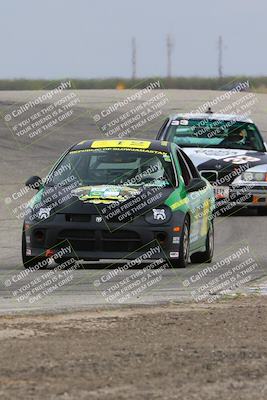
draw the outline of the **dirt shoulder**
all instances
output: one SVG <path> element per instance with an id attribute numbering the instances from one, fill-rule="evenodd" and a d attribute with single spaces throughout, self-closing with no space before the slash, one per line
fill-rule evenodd
<path id="1" fill-rule="evenodd" d="M 130 308 L 41 316 L 0 316 L 0 399 L 117 399 L 206 399 L 231 399 L 254 400 L 267 398 L 267 346 L 266 342 L 267 330 L 267 297 L 246 297 L 210 305 L 181 304 L 149 308 Z"/>

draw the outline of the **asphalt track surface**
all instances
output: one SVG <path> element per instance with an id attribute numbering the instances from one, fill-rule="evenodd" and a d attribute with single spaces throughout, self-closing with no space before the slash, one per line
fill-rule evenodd
<path id="1" fill-rule="evenodd" d="M 112 292 L 111 288 L 128 277 L 131 281 L 132 274 L 137 272 L 138 268 L 114 276 L 106 283 L 98 283 L 104 275 L 115 267 L 107 269 L 100 265 L 86 266 L 64 275 L 67 283 L 34 301 L 19 299 L 19 291 L 23 285 L 31 284 L 34 279 L 48 279 L 52 276 L 43 277 L 49 271 L 39 271 L 10 285 L 10 280 L 24 270 L 21 261 L 21 239 L 22 221 L 13 209 L 31 197 L 28 193 L 21 195 L 21 199 L 15 202 L 9 200 L 14 193 L 21 193 L 27 178 L 32 175 L 43 175 L 63 151 L 74 143 L 89 138 L 106 138 L 94 121 L 92 116 L 98 114 L 109 106 L 133 93 L 132 91 L 104 91 L 75 91 L 80 101 L 73 107 L 75 118 L 68 119 L 56 129 L 50 129 L 44 135 L 40 135 L 29 143 L 17 142 L 8 125 L 1 118 L 0 125 L 0 136 L 1 194 L 0 207 L 1 229 L 0 240 L 1 244 L 0 263 L 0 314 L 18 312 L 49 311 L 79 309 L 100 306 L 118 305 L 120 302 L 106 296 Z M 208 293 L 212 281 L 219 277 L 222 284 L 233 269 L 249 258 L 253 260 L 254 267 L 244 273 L 243 278 L 248 277 L 249 283 L 261 282 L 257 279 L 266 277 L 267 264 L 266 255 L 266 227 L 267 217 L 260 217 L 253 211 L 243 211 L 217 219 L 215 225 L 215 254 L 212 266 L 218 266 L 202 276 L 199 272 L 204 270 L 208 265 L 189 265 L 188 269 L 180 270 L 166 269 L 158 274 L 158 279 L 143 291 L 135 294 L 132 289 L 130 298 L 119 304 L 154 304 L 173 301 L 173 302 L 186 301 L 194 299 L 198 301 L 197 295 Z M 174 111 L 190 111 L 221 94 L 223 92 L 170 90 L 163 93 L 169 99 L 163 107 L 161 115 L 152 122 L 147 123 L 133 136 L 143 138 L 154 138 L 164 116 Z M 3 116 L 41 93 L 41 92 L 0 92 L 0 109 Z M 267 140 L 267 94 L 256 94 L 257 102 L 252 108 L 251 115 Z M 245 284 L 242 280 L 236 286 L 236 291 L 243 290 Z M 214 292 L 213 296 L 220 295 L 223 286 L 218 286 L 218 290 Z M 212 296 L 207 296 L 208 301 L 212 301 Z M 116 114 L 125 112 L 125 108 Z M 35 106 L 36 112 L 41 109 Z M 57 274 L 51 269 L 53 276 Z"/>

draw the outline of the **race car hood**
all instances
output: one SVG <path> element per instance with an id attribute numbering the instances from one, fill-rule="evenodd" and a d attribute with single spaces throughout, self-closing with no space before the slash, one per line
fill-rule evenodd
<path id="1" fill-rule="evenodd" d="M 134 208 L 134 216 L 142 214 L 148 210 L 161 204 L 167 199 L 173 188 L 162 187 L 158 187 L 147 185 L 141 187 L 106 185 L 96 185 L 94 186 L 82 186 L 74 188 L 70 187 L 45 187 L 39 191 L 30 203 L 30 206 L 34 220 L 44 220 L 56 214 L 77 214 L 86 215 L 91 214 L 110 215 L 110 220 L 115 221 L 121 213 L 126 212 L 129 218 L 133 218 L 128 211 Z"/>
<path id="2" fill-rule="evenodd" d="M 225 159 L 228 164 L 230 162 L 237 165 L 243 164 L 249 162 L 254 166 L 255 165 L 267 164 L 267 153 L 252 151 L 235 149 L 219 148 L 198 148 L 182 148 L 186 153 L 192 160 L 197 167 L 201 166 L 206 163 L 212 164 L 212 163 L 216 164 L 218 160 L 219 161 L 225 161 Z"/>
<path id="3" fill-rule="evenodd" d="M 257 168 L 257 171 L 266 172 L 267 168 L 267 153 L 254 151 L 222 148 L 182 148 L 192 160 L 199 171 L 217 171 L 219 178 L 231 173 L 231 171 L 238 171 L 240 176 L 245 171 L 251 171 L 252 168 Z M 237 176 L 236 173 L 229 181 L 233 181 Z"/>

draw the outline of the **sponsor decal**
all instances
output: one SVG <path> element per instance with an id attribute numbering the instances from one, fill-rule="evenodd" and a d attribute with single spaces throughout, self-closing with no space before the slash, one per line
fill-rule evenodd
<path id="1" fill-rule="evenodd" d="M 169 256 L 170 254 L 170 258 L 179 258 L 179 252 L 170 252 Z"/>
<path id="2" fill-rule="evenodd" d="M 96 218 L 96 222 L 99 223 L 101 223 L 103 219 L 102 218 L 101 216 L 97 216 Z"/>
<path id="3" fill-rule="evenodd" d="M 46 219 L 50 216 L 51 208 L 52 207 L 47 207 L 43 208 L 40 208 L 40 209 L 38 213 L 38 217 L 41 219 Z"/>
<path id="4" fill-rule="evenodd" d="M 104 185 L 98 186 L 88 186 L 77 188 L 72 191 L 73 195 L 78 197 L 79 200 L 85 203 L 101 204 L 108 204 L 117 201 L 124 201 L 129 198 L 134 197 L 140 194 L 140 189 L 136 189 L 124 186 L 115 187 Z"/>
<path id="5" fill-rule="evenodd" d="M 104 140 L 102 141 L 94 141 L 91 146 L 91 148 L 104 148 L 108 147 L 112 148 L 114 147 L 131 148 L 144 149 L 148 149 L 151 143 L 150 141 L 146 141 L 126 140 Z"/>
<path id="6" fill-rule="evenodd" d="M 180 237 L 178 236 L 174 236 L 173 238 L 173 242 L 172 240 L 173 244 L 179 244 L 180 242 Z"/>
<path id="7" fill-rule="evenodd" d="M 135 151 L 142 152 L 152 154 L 168 155 L 169 154 L 163 151 L 154 150 L 139 148 L 135 148 L 127 147 L 129 148 L 121 147 L 105 147 L 100 149 L 103 149 L 101 150 L 118 151 L 128 151 L 137 152 Z M 91 149 L 85 148 L 87 149 L 73 150 L 68 153 L 71 154 L 77 154 L 87 152 L 94 152 L 98 150 L 99 149 L 89 148 Z"/>
<path id="8" fill-rule="evenodd" d="M 192 233 L 190 239 L 190 243 L 193 243 L 197 241 L 199 237 L 199 235 L 197 231 L 196 233 Z"/>
<path id="9" fill-rule="evenodd" d="M 162 221 L 166 220 L 166 214 L 165 209 L 154 209 L 152 210 L 153 212 L 153 216 L 155 220 L 164 220 Z"/>
<path id="10" fill-rule="evenodd" d="M 169 154 L 164 154 L 163 157 L 166 162 L 171 162 L 171 158 Z"/>
<path id="11" fill-rule="evenodd" d="M 203 236 L 207 235 L 209 227 L 209 212 L 211 208 L 211 204 L 210 199 L 208 199 L 204 201 L 203 210 L 203 217 L 201 229 L 200 233 L 202 237 Z"/>
<path id="12" fill-rule="evenodd" d="M 216 160 L 220 160 L 224 158 L 225 157 L 232 157 L 239 156 L 240 154 L 240 150 L 232 150 L 210 149 L 196 149 L 188 154 L 193 156 L 195 152 L 195 154 L 204 155 L 210 158 L 212 158 Z"/>
<path id="13" fill-rule="evenodd" d="M 179 209 L 178 208 L 183 206 L 189 203 L 189 198 L 185 197 L 185 198 L 178 201 L 170 205 L 170 208 L 173 210 Z"/>
<path id="14" fill-rule="evenodd" d="M 249 162 L 253 162 L 260 161 L 260 159 L 255 157 L 249 156 L 244 156 L 246 155 L 242 156 L 230 157 L 223 160 L 223 161 L 228 162 L 232 162 L 234 164 L 239 164 L 237 165 L 245 164 Z"/>

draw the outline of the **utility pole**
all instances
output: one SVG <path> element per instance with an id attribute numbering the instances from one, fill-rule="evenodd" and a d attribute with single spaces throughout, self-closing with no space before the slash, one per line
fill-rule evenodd
<path id="1" fill-rule="evenodd" d="M 222 78 L 223 76 L 223 40 L 221 35 L 220 34 L 218 41 L 218 72 L 219 78 Z"/>
<path id="2" fill-rule="evenodd" d="M 136 45 L 136 39 L 134 36 L 132 39 L 132 79 L 135 80 L 136 78 L 136 52 L 137 54 Z"/>
<path id="3" fill-rule="evenodd" d="M 167 77 L 170 78 L 171 78 L 172 72 L 172 56 L 174 45 L 172 41 L 171 37 L 168 33 L 166 41 L 167 49 Z"/>

